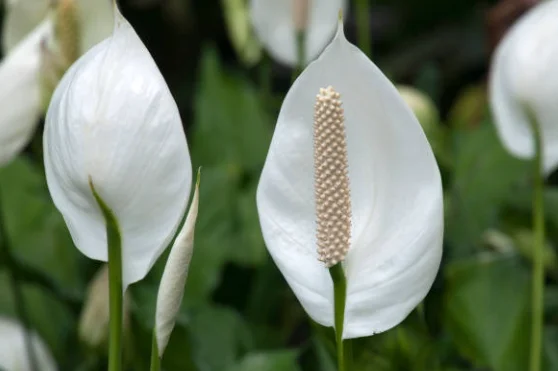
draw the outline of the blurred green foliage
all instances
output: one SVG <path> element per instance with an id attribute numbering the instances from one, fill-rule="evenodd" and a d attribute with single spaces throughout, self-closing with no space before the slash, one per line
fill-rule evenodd
<path id="1" fill-rule="evenodd" d="M 530 338 L 530 269 L 531 164 L 512 158 L 500 145 L 487 108 L 484 87 L 480 81 L 489 60 L 483 50 L 480 8 L 487 6 L 484 2 L 430 0 L 419 4 L 399 0 L 390 5 L 386 0 L 371 11 L 371 20 L 384 20 L 375 26 L 378 61 L 399 82 L 413 83 L 430 94 L 441 110 L 444 123 L 444 150 L 438 154 L 444 181 L 446 217 L 445 251 L 441 269 L 430 295 L 399 327 L 372 337 L 353 340 L 356 371 L 463 371 L 468 370 L 521 371 L 526 369 Z M 192 0 L 184 19 L 194 19 L 199 28 L 175 28 L 169 31 L 182 36 L 189 51 L 173 51 L 177 44 L 174 39 L 159 47 L 151 47 L 160 37 L 158 11 L 167 9 L 157 3 L 142 10 L 124 7 L 167 77 L 183 113 L 194 167 L 202 166 L 202 181 L 195 247 L 182 308 L 163 361 L 163 370 L 234 371 L 262 371 L 335 370 L 333 333 L 309 320 L 268 255 L 259 228 L 255 199 L 257 183 L 273 131 L 278 105 L 291 75 L 280 66 L 264 67 L 273 74 L 273 91 L 259 75 L 259 66 L 246 68 L 233 56 L 223 26 L 211 21 L 222 18 L 218 2 L 207 2 L 207 8 Z M 78 346 L 77 325 L 87 285 L 100 265 L 78 254 L 61 217 L 50 200 L 43 172 L 38 138 L 26 153 L 0 172 L 1 219 L 16 255 L 15 263 L 24 292 L 31 325 L 48 343 L 62 370 L 105 370 L 106 352 Z M 131 334 L 125 348 L 129 370 L 145 370 L 148 366 L 157 288 L 167 255 L 163 255 L 145 280 L 131 287 Z M 548 245 L 545 315 L 544 371 L 558 370 L 558 273 L 555 250 L 558 239 L 558 190 L 550 180 L 546 190 Z M 0 265 L 0 314 L 17 317 L 5 267 Z M 456 30 L 479 43 L 441 40 L 438 30 Z M 440 58 L 439 53 L 451 54 L 455 44 L 464 46 L 460 57 Z M 174 55 L 179 62 L 193 57 L 188 69 L 168 62 Z M 413 73 L 403 73 L 400 66 L 412 66 Z M 402 23 L 408 25 L 403 32 L 393 31 Z M 493 231 L 504 238 L 487 238 Z M 348 18 L 349 36 L 354 23 Z"/>

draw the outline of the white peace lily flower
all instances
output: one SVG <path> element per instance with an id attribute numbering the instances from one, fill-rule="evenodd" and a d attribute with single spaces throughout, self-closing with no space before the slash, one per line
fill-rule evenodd
<path id="1" fill-rule="evenodd" d="M 0 101 L 2 105 L 0 112 L 0 166 L 7 164 L 23 149 L 33 135 L 40 113 L 41 102 L 40 95 L 39 72 L 41 61 L 41 55 L 40 44 L 42 40 L 49 38 L 52 33 L 52 24 L 46 20 L 40 25 L 0 62 Z"/>
<path id="2" fill-rule="evenodd" d="M 257 192 L 257 201 L 261 227 L 268 250 L 307 313 L 317 322 L 326 326 L 334 326 L 334 300 L 332 280 L 327 268 L 341 261 L 348 281 L 343 338 L 362 337 L 385 331 L 400 323 L 427 294 L 438 271 L 442 252 L 443 226 L 443 205 L 440 173 L 431 149 L 419 123 L 394 86 L 362 52 L 347 41 L 340 24 L 335 38 L 316 61 L 310 64 L 292 86 L 283 103 Z"/>
<path id="3" fill-rule="evenodd" d="M 31 371 L 32 369 L 25 340 L 25 330 L 19 323 L 9 319 L 0 317 L 0 369 L 8 371 Z M 26 336 L 30 336 L 37 365 L 41 371 L 56 371 L 57 367 L 55 362 L 47 347 L 40 337 L 36 333 L 32 332 Z"/>
<path id="4" fill-rule="evenodd" d="M 91 186 L 116 217 L 122 240 L 123 282 L 126 286 L 143 278 L 172 238 L 180 222 L 187 203 L 192 175 L 190 157 L 177 106 L 163 78 L 150 54 L 130 25 L 116 9 L 114 34 L 91 49 L 70 68 L 56 89 L 47 113 L 44 137 L 44 153 L 47 182 L 53 201 L 64 217 L 74 242 L 81 252 L 92 259 L 107 261 L 108 257 L 105 219 L 92 193 Z"/>
<path id="5" fill-rule="evenodd" d="M 56 41 L 54 35 L 55 13 L 47 13 L 47 7 L 40 4 L 50 4 L 47 0 L 37 1 L 13 0 L 7 4 L 7 13 L 4 29 L 4 40 L 5 50 L 9 52 L 0 63 L 0 101 L 2 105 L 0 116 L 0 166 L 7 164 L 25 147 L 33 135 L 37 123 L 44 109 L 41 99 L 41 69 L 46 50 L 45 45 L 49 48 L 56 48 Z M 113 22 L 112 5 L 109 1 L 89 0 L 79 0 L 80 19 L 85 20 L 81 23 L 82 49 L 86 50 L 111 34 Z M 29 28 L 33 30 L 21 40 L 20 39 Z M 41 18 L 42 22 L 35 24 Z"/>
<path id="6" fill-rule="evenodd" d="M 335 32 L 337 19 L 340 9 L 346 10 L 347 6 L 347 0 L 251 0 L 250 8 L 251 18 L 256 34 L 264 46 L 274 59 L 291 66 L 296 66 L 298 59 L 296 37 L 297 30 L 305 29 L 305 58 L 307 62 L 314 60 L 323 50 L 331 40 Z"/>
<path id="7" fill-rule="evenodd" d="M 519 158 L 533 158 L 535 153 L 533 136 L 529 120 L 529 110 L 537 122 L 541 132 L 543 147 L 543 163 L 545 172 L 550 172 L 558 166 L 558 105 L 556 101 L 558 94 L 558 81 L 555 70 L 558 63 L 558 47 L 556 47 L 555 38 L 558 34 L 558 0 L 543 1 L 527 13 L 509 30 L 497 48 L 492 62 L 489 89 L 491 107 L 499 136 L 507 150 Z"/>
<path id="8" fill-rule="evenodd" d="M 198 171 L 198 178 L 189 211 L 183 226 L 176 238 L 168 258 L 161 280 L 157 298 L 155 324 L 159 358 L 161 358 L 167 345 L 178 315 L 182 301 L 186 281 L 189 269 L 189 265 L 193 254 L 195 225 L 198 213 L 200 175 Z"/>

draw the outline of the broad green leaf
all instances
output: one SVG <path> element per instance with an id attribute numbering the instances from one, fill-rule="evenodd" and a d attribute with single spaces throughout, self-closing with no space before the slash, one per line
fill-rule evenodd
<path id="1" fill-rule="evenodd" d="M 28 161 L 23 158 L 19 158 L 0 170 L 0 193 L 3 209 L 0 214 L 4 221 L 13 252 L 20 260 L 34 268 L 42 271 L 65 287 L 74 290 L 83 289 L 85 282 L 81 281 L 80 268 L 81 256 L 73 244 L 62 217 L 54 206 L 48 192 L 43 174 Z"/>
<path id="2" fill-rule="evenodd" d="M 298 352 L 293 350 L 282 350 L 282 351 L 251 353 L 247 355 L 236 365 L 227 369 L 227 371 L 301 371 L 296 361 Z"/>
<path id="3" fill-rule="evenodd" d="M 528 163 L 516 159 L 506 152 L 500 143 L 493 126 L 490 122 L 485 121 L 482 125 L 475 129 L 463 131 L 454 131 L 456 151 L 454 155 L 455 162 L 449 197 L 449 209 L 446 214 L 446 220 L 447 226 L 446 235 L 450 248 L 448 252 L 450 258 L 458 256 L 469 256 L 479 244 L 483 232 L 490 227 L 498 226 L 500 216 L 505 202 L 513 198 L 517 189 L 527 181 L 532 173 Z"/>
<path id="4" fill-rule="evenodd" d="M 460 352 L 478 367 L 488 367 L 495 371 L 523 371 L 527 369 L 529 346 L 529 336 L 530 278 L 529 271 L 515 255 L 509 256 L 483 254 L 465 261 L 455 262 L 448 265 L 445 272 L 446 283 L 444 301 L 444 318 L 447 329 Z"/>
<path id="5" fill-rule="evenodd" d="M 211 306 L 207 306 L 197 308 L 192 310 L 188 329 L 192 348 L 192 357 L 199 371 L 222 371 L 235 364 L 240 355 L 250 346 L 251 341 L 249 332 L 242 318 L 235 311 L 223 307 Z"/>

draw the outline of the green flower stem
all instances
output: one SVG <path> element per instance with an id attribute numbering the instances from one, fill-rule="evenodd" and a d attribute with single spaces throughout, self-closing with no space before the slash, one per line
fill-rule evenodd
<path id="1" fill-rule="evenodd" d="M 296 66 L 293 71 L 292 81 L 293 83 L 296 79 L 304 69 L 305 63 L 306 58 L 305 51 L 306 36 L 304 31 L 296 31 L 296 44 L 297 58 L 297 62 Z"/>
<path id="2" fill-rule="evenodd" d="M 24 296 L 21 287 L 17 270 L 14 266 L 14 257 L 12 253 L 5 226 L 3 222 L 2 213 L 2 204 L 0 201 L 0 261 L 3 261 L 9 272 L 9 283 L 11 287 L 14 298 L 14 303 L 17 314 L 21 323 L 24 328 L 24 341 L 32 371 L 39 371 L 37 360 L 30 333 L 31 329 L 29 320 L 27 314 Z"/>
<path id="3" fill-rule="evenodd" d="M 531 123 L 535 146 L 534 174 L 533 209 L 533 218 L 534 240 L 533 247 L 534 251 L 533 255 L 532 298 L 531 338 L 530 371 L 541 371 L 541 366 L 543 326 L 544 276 L 544 258 L 545 236 L 544 211 L 543 193 L 544 185 L 543 158 L 542 138 L 538 124 L 531 114 Z"/>
<path id="4" fill-rule="evenodd" d="M 371 59 L 371 31 L 370 26 L 369 13 L 370 7 L 369 0 L 356 0 L 356 11 L 358 34 L 357 39 L 359 48 Z"/>
<path id="5" fill-rule="evenodd" d="M 334 314 L 335 336 L 337 351 L 338 371 L 350 371 L 347 367 L 348 362 L 347 358 L 350 354 L 345 352 L 343 338 L 342 338 L 344 323 L 344 319 L 347 287 L 346 278 L 341 263 L 338 263 L 329 269 L 330 274 L 333 281 L 334 291 Z"/>
<path id="6" fill-rule="evenodd" d="M 122 367 L 122 345 L 123 311 L 123 294 L 122 267 L 121 236 L 117 220 L 112 212 L 96 192 L 90 178 L 90 186 L 94 196 L 103 213 L 106 224 L 106 228 L 108 249 L 109 281 L 110 330 L 109 335 L 109 364 L 108 371 L 120 371 Z"/>
<path id="7" fill-rule="evenodd" d="M 160 369 L 160 359 L 158 351 L 158 347 L 156 335 L 155 330 L 153 332 L 152 345 L 151 354 L 150 371 L 159 371 Z"/>

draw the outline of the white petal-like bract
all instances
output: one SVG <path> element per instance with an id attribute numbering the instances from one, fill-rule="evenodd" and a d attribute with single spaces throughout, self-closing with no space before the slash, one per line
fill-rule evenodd
<path id="1" fill-rule="evenodd" d="M 161 280 L 157 297 L 155 325 L 155 330 L 158 348 L 159 357 L 162 357 L 175 324 L 181 305 L 190 262 L 193 254 L 195 227 L 198 213 L 199 193 L 199 174 L 189 211 L 183 226 L 176 238 L 169 255 Z"/>
<path id="2" fill-rule="evenodd" d="M 74 242 L 80 251 L 92 259 L 107 261 L 107 241 L 104 218 L 90 188 L 90 181 L 106 206 L 112 210 L 119 224 L 122 240 L 123 280 L 125 286 L 143 278 L 172 238 L 180 222 L 186 206 L 191 185 L 191 166 L 189 153 L 177 106 L 153 59 L 129 23 L 117 12 L 113 35 L 91 49 L 70 68 L 56 89 L 47 113 L 44 137 L 44 153 L 47 182 L 53 201 L 64 217 Z"/>
<path id="3" fill-rule="evenodd" d="M 7 0 L 5 7 L 5 14 L 2 33 L 2 48 L 5 53 L 10 51 L 43 21 L 47 15 L 50 2 L 49 0 Z"/>
<path id="4" fill-rule="evenodd" d="M 362 52 L 346 40 L 340 25 L 336 36 L 320 57 L 308 66 L 292 86 L 283 103 L 257 192 L 257 203 L 262 231 L 269 252 L 308 314 L 317 322 L 326 326 L 334 326 L 333 283 L 327 268 L 318 259 L 316 240 L 316 220 L 314 180 L 313 136 L 314 106 L 319 89 L 331 86 L 339 93 L 344 110 L 352 216 L 350 245 L 344 264 L 348 287 L 343 339 L 366 336 L 387 330 L 401 322 L 427 294 L 438 271 L 442 252 L 443 224 L 443 205 L 440 173 L 431 149 L 419 123 L 394 86 Z"/>
<path id="5" fill-rule="evenodd" d="M 18 323 L 9 319 L 0 317 L 0 369 L 8 371 L 32 371 L 33 369 L 29 361 L 30 360 L 25 340 L 25 329 Z M 42 371 L 56 371 L 57 367 L 53 358 L 44 342 L 33 331 L 26 335 L 30 337 L 33 347 L 34 355 L 37 362 L 37 367 Z"/>
<path id="6" fill-rule="evenodd" d="M 521 18 L 507 33 L 496 49 L 493 59 L 489 84 L 490 103 L 498 133 L 504 145 L 511 153 L 520 158 L 534 158 L 534 143 L 528 110 L 534 116 L 540 128 L 544 150 L 543 161 L 545 171 L 550 172 L 558 166 L 558 105 L 556 100 L 558 95 L 558 47 L 554 39 L 558 36 L 558 0 L 543 1 Z"/>
<path id="7" fill-rule="evenodd" d="M 40 42 L 48 39 L 52 33 L 52 23 L 48 18 L 30 34 L 0 62 L 0 166 L 4 165 L 13 159 L 27 144 L 33 134 L 40 115 L 40 98 L 39 71 L 41 60 Z"/>
<path id="8" fill-rule="evenodd" d="M 297 64 L 297 52 L 295 18 L 293 11 L 293 0 L 251 0 L 250 9 L 252 21 L 256 34 L 272 57 L 282 63 L 292 66 Z M 314 60 L 323 50 L 331 40 L 335 33 L 339 11 L 347 8 L 347 0 L 294 0 L 298 1 L 310 1 L 309 5 L 306 31 L 305 56 L 307 62 Z"/>

